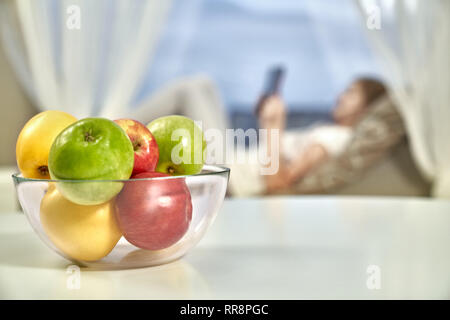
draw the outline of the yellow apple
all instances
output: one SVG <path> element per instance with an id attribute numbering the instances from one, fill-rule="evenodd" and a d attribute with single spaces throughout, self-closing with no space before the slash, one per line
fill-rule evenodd
<path id="1" fill-rule="evenodd" d="M 116 222 L 114 205 L 113 200 L 99 205 L 93 205 L 89 206 L 76 204 L 71 202 L 62 196 L 52 183 L 41 202 L 40 215 L 42 225 L 45 232 L 54 245 L 71 258 L 84 261 L 93 261 L 101 259 L 110 253 L 120 239 L 122 234 Z"/>
<path id="2" fill-rule="evenodd" d="M 49 153 L 53 142 L 60 132 L 73 123 L 78 120 L 74 117 L 66 112 L 50 110 L 37 114 L 26 123 L 19 135 L 16 146 L 16 157 L 18 166 L 24 177 L 38 179 L 49 179 L 48 162 Z"/>

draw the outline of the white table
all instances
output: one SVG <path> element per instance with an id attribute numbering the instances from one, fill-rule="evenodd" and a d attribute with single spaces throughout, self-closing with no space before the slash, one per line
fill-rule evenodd
<path id="1" fill-rule="evenodd" d="M 80 289 L 68 289 L 67 282 L 69 277 L 66 268 L 70 263 L 48 249 L 32 231 L 24 216 L 16 213 L 0 215 L 0 298 L 87 299 L 93 298 L 108 299 L 122 298 L 127 299 L 244 299 L 248 298 L 259 299 L 349 298 L 366 299 L 395 298 L 450 298 L 450 202 L 421 199 L 337 197 L 278 197 L 262 199 L 226 200 L 213 226 L 197 247 L 181 260 L 159 267 L 114 271 L 96 271 L 81 269 Z"/>

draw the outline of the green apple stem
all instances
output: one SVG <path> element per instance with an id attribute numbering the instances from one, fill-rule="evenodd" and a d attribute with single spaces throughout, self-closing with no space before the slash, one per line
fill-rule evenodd
<path id="1" fill-rule="evenodd" d="M 92 129 L 89 129 L 85 134 L 85 141 L 87 142 L 91 142 L 95 141 L 95 137 L 92 134 Z"/>
<path id="2" fill-rule="evenodd" d="M 170 174 L 176 173 L 175 172 L 175 168 L 174 168 L 170 166 L 167 168 L 167 172 Z"/>

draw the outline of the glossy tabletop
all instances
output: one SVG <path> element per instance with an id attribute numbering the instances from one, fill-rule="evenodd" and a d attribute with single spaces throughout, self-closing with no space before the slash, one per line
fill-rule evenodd
<path id="1" fill-rule="evenodd" d="M 384 299 L 431 299 L 450 299 L 450 201 L 407 198 L 320 197 L 273 197 L 263 199 L 240 199 L 226 200 L 214 224 L 197 246 L 183 258 L 170 264 L 148 268 L 109 271 L 82 269 L 78 272 L 70 263 L 47 248 L 33 232 L 24 215 L 18 213 L 0 214 L 0 299 L 308 299 Z"/>

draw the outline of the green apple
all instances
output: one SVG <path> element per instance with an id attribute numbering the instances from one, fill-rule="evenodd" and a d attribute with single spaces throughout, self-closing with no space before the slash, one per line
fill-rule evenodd
<path id="1" fill-rule="evenodd" d="M 186 175 L 199 173 L 202 169 L 205 159 L 204 153 L 206 146 L 206 142 L 202 130 L 190 119 L 186 117 L 175 115 L 158 118 L 147 125 L 147 126 L 155 138 L 159 148 L 159 160 L 156 169 L 159 172 L 174 175 Z"/>
<path id="2" fill-rule="evenodd" d="M 78 121 L 68 127 L 59 134 L 51 146 L 49 157 L 49 171 L 52 179 L 65 180 L 111 180 L 128 179 L 132 173 L 134 161 L 134 152 L 132 144 L 128 137 L 121 127 L 112 121 L 101 118 L 88 118 Z M 58 182 L 56 185 L 61 194 L 74 203 L 84 205 L 94 205 L 104 203 L 114 197 L 123 188 L 123 183 L 115 181 L 87 182 L 78 181 Z"/>

